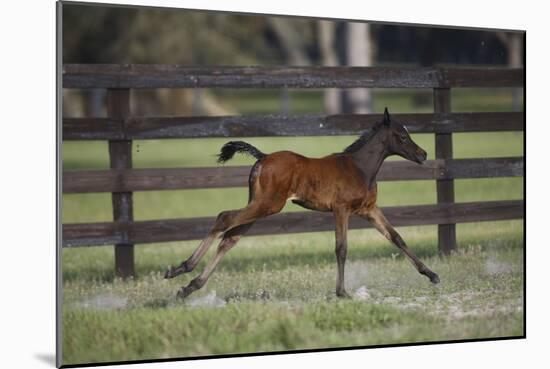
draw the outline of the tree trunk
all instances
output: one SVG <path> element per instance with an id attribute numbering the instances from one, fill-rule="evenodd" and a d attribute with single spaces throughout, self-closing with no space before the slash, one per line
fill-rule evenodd
<path id="1" fill-rule="evenodd" d="M 348 66 L 372 66 L 372 52 L 370 34 L 370 25 L 367 23 L 348 23 L 347 44 L 347 48 L 346 46 Z M 350 89 L 348 92 L 351 108 L 353 113 L 369 113 L 373 111 L 371 90 L 366 89 Z"/>
<path id="2" fill-rule="evenodd" d="M 513 68 L 518 68 L 522 67 L 523 63 L 523 50 L 522 39 L 523 37 L 521 33 L 511 33 L 508 37 L 507 47 L 508 49 L 508 65 Z M 518 88 L 513 88 L 513 111 L 522 111 L 522 90 Z"/>
<path id="3" fill-rule="evenodd" d="M 288 63 L 294 66 L 307 66 L 311 64 L 305 50 L 304 38 L 300 30 L 293 26 L 296 20 L 289 20 L 278 17 L 267 17 L 268 21 L 272 29 L 276 34 L 279 41 L 287 57 Z"/>
<path id="4" fill-rule="evenodd" d="M 523 34 L 518 32 L 511 33 L 507 32 L 497 32 L 496 35 L 506 49 L 507 53 L 507 63 L 509 68 L 521 68 L 523 65 Z M 522 111 L 522 90 L 519 88 L 513 88 L 512 93 L 512 101 L 514 111 Z"/>
<path id="5" fill-rule="evenodd" d="M 334 21 L 328 21 L 322 20 L 318 22 L 318 35 L 320 51 L 321 53 L 323 66 L 337 66 L 339 63 L 334 43 L 335 37 L 336 25 Z M 326 114 L 337 114 L 341 112 L 340 90 L 332 88 L 328 89 L 324 89 L 324 106 Z"/>

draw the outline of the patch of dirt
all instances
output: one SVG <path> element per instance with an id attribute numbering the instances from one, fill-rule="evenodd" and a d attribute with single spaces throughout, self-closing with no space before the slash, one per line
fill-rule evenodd
<path id="1" fill-rule="evenodd" d="M 372 297 L 371 296 L 366 286 L 361 286 L 355 291 L 353 295 L 356 299 L 361 300 L 368 300 Z"/>
<path id="2" fill-rule="evenodd" d="M 103 294 L 99 295 L 93 296 L 75 304 L 80 307 L 92 309 L 123 309 L 127 307 L 128 298 L 122 297 L 112 294 Z"/>
<path id="3" fill-rule="evenodd" d="M 186 305 L 193 307 L 222 307 L 226 305 L 226 301 L 223 299 L 217 296 L 216 291 L 212 291 L 206 295 L 200 297 L 190 298 L 187 302 L 186 300 Z"/>
<path id="4" fill-rule="evenodd" d="M 489 292 L 458 292 L 446 294 L 440 294 L 436 296 L 419 296 L 411 298 L 406 298 L 393 296 L 389 296 L 371 299 L 372 303 L 390 305 L 395 308 L 409 310 L 415 310 L 424 312 L 428 314 L 446 318 L 450 320 L 460 319 L 468 317 L 489 317 L 498 313 L 514 313 L 523 311 L 523 300 L 522 296 L 503 298 L 497 295 L 491 297 Z"/>
<path id="5" fill-rule="evenodd" d="M 514 267 L 512 264 L 505 262 L 500 261 L 490 258 L 489 257 L 486 261 L 485 266 L 485 271 L 487 275 L 493 276 L 497 276 L 505 274 L 508 274 L 514 271 Z"/>

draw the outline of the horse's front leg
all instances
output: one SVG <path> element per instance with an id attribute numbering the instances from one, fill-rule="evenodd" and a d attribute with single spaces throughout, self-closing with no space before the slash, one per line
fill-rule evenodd
<path id="1" fill-rule="evenodd" d="M 428 277 L 432 283 L 436 284 L 440 282 L 439 276 L 422 263 L 407 245 L 404 241 L 387 220 L 382 212 L 378 207 L 375 207 L 369 211 L 363 216 L 366 218 L 372 223 L 374 227 L 401 250 L 412 263 L 420 273 Z"/>
<path id="2" fill-rule="evenodd" d="M 336 250 L 335 248 L 338 270 L 336 288 L 336 295 L 339 297 L 348 298 L 352 297 L 345 290 L 344 274 L 347 251 L 347 235 L 349 216 L 349 212 L 342 210 L 334 210 L 336 228 L 335 232 L 336 244 Z"/>

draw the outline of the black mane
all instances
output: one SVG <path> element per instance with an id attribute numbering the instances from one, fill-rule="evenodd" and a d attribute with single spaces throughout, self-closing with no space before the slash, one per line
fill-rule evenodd
<path id="1" fill-rule="evenodd" d="M 357 139 L 354 142 L 344 149 L 343 153 L 354 153 L 361 149 L 374 135 L 380 128 L 382 126 L 383 122 L 378 122 L 369 130 L 364 133 Z"/>

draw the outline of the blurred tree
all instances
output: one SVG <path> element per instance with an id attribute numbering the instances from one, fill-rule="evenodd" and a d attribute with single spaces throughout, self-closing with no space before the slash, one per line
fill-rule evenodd
<path id="1" fill-rule="evenodd" d="M 266 41 L 266 37 L 250 37 L 250 34 L 263 35 L 266 30 L 266 17 L 190 11 L 169 11 L 161 9 L 139 8 L 122 8 L 66 4 L 63 8 L 63 63 L 149 63 L 195 65 L 261 65 L 263 60 L 267 60 L 274 64 L 284 64 L 284 57 L 277 47 Z M 210 93 L 194 94 L 175 90 L 168 93 L 143 94 L 143 98 L 155 100 L 172 113 L 195 106 L 195 110 L 218 114 L 232 112 L 226 107 L 222 107 Z M 85 92 L 90 102 L 83 106 L 97 106 L 98 97 L 96 91 Z M 151 104 L 144 103 L 135 105 L 136 113 L 147 113 Z M 84 113 L 90 115 L 99 115 L 97 111 Z"/>
<path id="2" fill-rule="evenodd" d="M 179 11 L 160 9 L 106 7 L 68 4 L 63 6 L 63 63 L 146 63 L 199 65 L 239 65 L 284 64 L 284 56 L 280 49 L 265 37 L 268 17 L 183 10 Z M 301 31 L 300 38 L 305 35 Z"/>
<path id="3" fill-rule="evenodd" d="M 323 66 L 335 66 L 339 65 L 338 60 L 338 56 L 335 48 L 336 22 L 324 20 L 319 20 L 317 23 L 318 36 L 320 52 Z M 341 101 L 340 90 L 336 89 L 324 89 L 324 102 L 325 112 L 328 114 L 337 114 L 341 112 Z"/>
<path id="4" fill-rule="evenodd" d="M 115 40 L 126 31 L 137 15 L 137 10 L 133 9 L 89 6 L 85 5 L 69 5 L 67 4 L 63 6 L 63 18 L 62 22 L 63 32 L 63 63 L 108 63 L 119 58 Z"/>
<path id="5" fill-rule="evenodd" d="M 496 35 L 500 41 L 506 49 L 507 53 L 507 63 L 509 67 L 514 68 L 521 68 L 523 65 L 523 34 L 518 32 L 497 32 Z M 514 110 L 518 111 L 522 111 L 522 103 L 521 105 L 522 97 L 522 93 L 521 89 L 513 89 L 513 106 Z"/>
<path id="6" fill-rule="evenodd" d="M 396 25 L 371 25 L 366 23 L 234 14 L 187 10 L 118 7 L 64 3 L 63 8 L 63 63 L 148 63 L 198 65 L 321 65 L 329 66 L 344 65 L 367 66 L 373 64 L 412 64 L 424 66 L 439 64 L 502 64 L 507 54 L 509 66 L 521 66 L 522 44 L 520 33 L 503 32 L 498 42 L 498 34 L 492 31 L 466 30 Z M 133 107 L 137 113 L 148 114 L 156 105 L 173 114 L 198 113 L 221 114 L 232 112 L 207 90 L 193 93 L 183 90 L 134 94 L 139 98 Z M 327 88 L 324 92 L 325 111 L 329 114 L 348 112 L 367 112 L 372 110 L 372 100 L 367 89 L 356 89 L 345 91 Z M 79 114 L 100 115 L 104 112 L 104 90 L 90 90 L 85 93 L 88 102 Z M 282 88 L 281 107 L 286 114 L 290 109 L 289 94 Z M 431 93 L 426 93 L 424 103 L 431 103 Z"/>
<path id="7" fill-rule="evenodd" d="M 312 22 L 308 20 L 277 17 L 266 17 L 269 24 L 277 36 L 281 46 L 285 53 L 287 63 L 294 66 L 308 66 L 312 64 L 307 54 L 307 44 L 311 42 L 312 36 L 310 31 Z"/>
<path id="8" fill-rule="evenodd" d="M 293 66 L 308 66 L 312 64 L 308 53 L 308 48 L 314 41 L 312 35 L 312 26 L 313 22 L 309 20 L 277 17 L 266 17 L 268 24 L 276 36 L 280 48 L 284 51 L 286 62 L 285 64 L 289 64 Z M 288 89 L 282 88 L 280 93 L 281 109 L 280 107 L 281 114 L 290 115 L 291 106 L 290 95 Z"/>
<path id="9" fill-rule="evenodd" d="M 373 59 L 372 43 L 370 33 L 370 26 L 368 23 L 348 22 L 347 25 L 348 30 L 346 39 L 347 65 L 352 66 L 371 66 Z M 361 114 L 372 112 L 372 95 L 370 89 L 362 89 L 356 88 L 347 90 L 347 93 L 351 112 Z"/>

